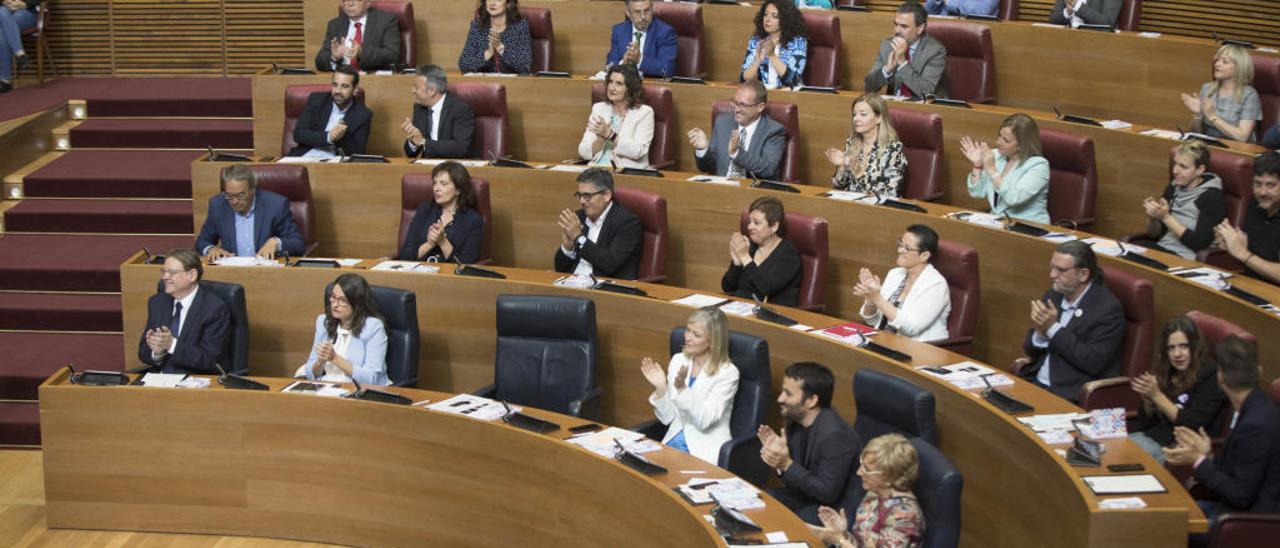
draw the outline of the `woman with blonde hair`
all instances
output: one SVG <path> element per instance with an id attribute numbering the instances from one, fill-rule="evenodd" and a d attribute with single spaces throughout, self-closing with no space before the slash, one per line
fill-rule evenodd
<path id="1" fill-rule="evenodd" d="M 828 148 L 825 153 L 828 161 L 838 167 L 832 181 L 833 188 L 892 197 L 898 197 L 907 166 L 902 143 L 898 138 L 890 120 L 888 106 L 879 94 L 869 93 L 856 98 L 851 105 L 850 133 L 843 150 Z"/>
<path id="2" fill-rule="evenodd" d="M 1226 201 L 1221 178 L 1207 171 L 1211 157 L 1208 147 L 1202 141 L 1182 141 L 1175 149 L 1173 157 L 1172 180 L 1159 198 L 1149 196 L 1144 199 L 1142 205 L 1148 219 L 1147 236 L 1154 240 L 1153 248 L 1195 261 L 1197 252 L 1214 244 L 1215 228 L 1226 217 Z"/>
<path id="3" fill-rule="evenodd" d="M 960 140 L 961 151 L 974 167 L 966 180 L 970 197 L 987 199 L 992 214 L 1046 224 L 1050 223 L 1047 207 L 1050 167 L 1048 162 L 1042 155 L 1042 147 L 1038 127 L 1033 119 L 1025 114 L 1019 113 L 1006 117 L 1000 126 L 994 151 L 987 143 L 963 135 Z"/>
<path id="4" fill-rule="evenodd" d="M 925 523 L 922 509 L 912 490 L 919 471 L 918 456 L 914 446 L 901 434 L 885 434 L 871 440 L 862 451 L 857 472 L 866 493 L 856 512 L 854 522 L 850 524 L 844 511 L 837 511 L 823 505 L 818 511 L 822 526 L 809 525 L 811 529 L 825 544 L 846 548 L 870 547 L 883 548 L 915 548 L 921 545 Z"/>
<path id="5" fill-rule="evenodd" d="M 721 446 L 731 438 L 729 425 L 739 380 L 739 372 L 729 358 L 728 330 L 723 312 L 713 306 L 696 310 L 687 320 L 682 351 L 672 356 L 665 374 L 657 362 L 646 356 L 642 361 L 641 372 L 654 389 L 649 399 L 659 421 L 669 426 L 662 443 L 691 454 L 712 464 L 717 464 Z"/>
<path id="6" fill-rule="evenodd" d="M 1192 114 L 1191 130 L 1215 137 L 1253 143 L 1255 127 L 1261 119 L 1261 106 L 1258 92 L 1251 86 L 1254 72 L 1250 56 L 1243 47 L 1228 44 L 1218 49 L 1214 56 L 1212 66 L 1212 81 L 1203 84 L 1197 96 L 1182 94 L 1182 102 Z"/>

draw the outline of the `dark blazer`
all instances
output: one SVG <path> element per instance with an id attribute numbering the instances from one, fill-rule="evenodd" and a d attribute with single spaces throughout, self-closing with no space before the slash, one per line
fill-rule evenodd
<path id="1" fill-rule="evenodd" d="M 674 75 L 678 45 L 678 38 L 674 28 L 654 16 L 647 30 L 640 63 L 638 68 L 643 75 L 668 77 Z M 628 19 L 612 27 L 610 50 L 606 59 L 606 65 L 614 65 L 620 62 L 629 45 L 634 39 L 634 28 Z"/>
<path id="2" fill-rule="evenodd" d="M 757 127 L 752 135 L 750 145 L 745 152 L 740 151 L 736 158 L 730 159 L 727 148 L 731 132 L 739 130 L 732 114 L 726 113 L 716 117 L 706 153 L 700 158 L 695 158 L 699 170 L 719 176 L 726 176 L 731 162 L 737 164 L 745 175 L 763 179 L 776 179 L 779 175 L 779 169 L 787 140 L 784 127 L 766 114 L 761 114 Z"/>
<path id="3" fill-rule="evenodd" d="M 451 261 L 455 258 L 466 264 L 472 264 L 479 260 L 481 252 L 484 224 L 483 219 L 477 211 L 470 208 L 460 209 L 456 212 L 453 221 L 444 227 L 445 236 L 454 246 L 453 256 L 445 257 L 440 247 L 434 247 L 424 256 L 418 256 L 418 249 L 426 240 L 428 230 L 441 216 L 443 211 L 433 200 L 428 199 L 419 206 L 413 217 L 398 256 L 399 260 L 418 261 L 433 256 L 442 261 Z"/>
<path id="4" fill-rule="evenodd" d="M 415 104 L 413 108 L 413 124 L 422 134 L 426 140 L 424 147 L 415 154 L 406 138 L 403 148 L 406 156 L 412 157 L 441 158 L 458 158 L 479 157 L 478 147 L 474 146 L 475 128 L 475 114 L 470 104 L 453 94 L 446 93 L 438 127 L 438 139 L 432 140 L 427 118 L 430 108 Z"/>
<path id="5" fill-rule="evenodd" d="M 1217 365 L 1207 357 L 1200 367 L 1195 384 L 1181 394 L 1175 394 L 1170 399 L 1181 408 L 1175 420 L 1171 422 L 1157 409 L 1152 408 L 1149 412 L 1146 403 L 1139 407 L 1138 417 L 1130 431 L 1143 433 L 1163 446 L 1171 445 L 1174 441 L 1173 430 L 1174 426 L 1184 426 L 1193 430 L 1211 427 L 1216 421 L 1226 399 L 1217 383 Z"/>
<path id="6" fill-rule="evenodd" d="M 569 259 L 558 245 L 555 255 L 555 271 L 560 272 L 573 272 L 576 268 L 579 260 L 585 259 L 591 263 L 594 274 L 598 276 L 629 280 L 635 280 L 638 276 L 638 268 L 642 250 L 643 228 L 637 216 L 615 200 L 605 219 L 598 238 L 595 242 L 588 241 L 583 245 L 575 245 L 576 259 Z M 576 213 L 583 226 L 584 235 L 587 230 L 584 210 L 579 209 Z"/>
<path id="7" fill-rule="evenodd" d="M 305 253 L 305 242 L 294 221 L 289 202 L 284 196 L 260 188 L 255 191 L 254 230 L 254 251 L 260 249 L 270 237 L 279 237 L 282 241 L 281 252 L 286 252 L 291 255 L 299 256 Z M 195 248 L 198 253 L 203 253 L 204 248 L 210 245 L 219 245 L 223 248 L 234 253 L 236 247 L 235 212 L 220 192 L 209 198 L 207 218 L 196 240 Z"/>
<path id="8" fill-rule="evenodd" d="M 783 239 L 764 262 L 758 265 L 754 263 L 746 266 L 738 266 L 731 263 L 722 278 L 722 290 L 737 297 L 767 299 L 769 303 L 785 306 L 794 306 L 798 303 L 803 269 L 797 248 L 789 240 Z M 750 246 L 750 252 L 754 255 L 758 247 L 753 242 Z"/>
<path id="9" fill-rule="evenodd" d="M 152 295 L 147 302 L 148 318 L 139 345 L 138 357 L 145 364 L 159 366 L 166 372 L 197 374 L 219 374 L 214 364 L 218 363 L 229 369 L 228 357 L 223 354 L 230 332 L 230 312 L 224 301 L 211 290 L 202 287 L 197 293 L 189 309 L 182 311 L 186 316 L 173 353 L 156 360 L 152 359 L 151 350 L 146 341 L 146 332 L 155 328 L 169 326 L 173 318 L 174 298 L 163 292 Z"/>
<path id="10" fill-rule="evenodd" d="M 347 154 L 365 154 L 373 114 L 365 105 L 354 99 L 343 116 L 347 129 L 343 137 L 333 144 L 329 143 L 326 129 L 334 104 L 332 94 L 325 92 L 315 92 L 310 95 L 306 105 L 294 128 L 293 137 L 298 145 L 289 151 L 287 156 L 301 156 L 313 148 L 321 148 L 333 150 L 340 149 Z"/>
<path id="11" fill-rule="evenodd" d="M 1081 315 L 1075 317 L 1051 339 L 1047 348 L 1042 349 L 1032 346 L 1033 328 L 1029 329 L 1024 340 L 1024 353 L 1035 361 L 1022 372 L 1022 376 L 1034 382 L 1036 374 L 1043 365 L 1046 357 L 1052 355 L 1050 391 L 1065 399 L 1075 402 L 1085 382 L 1119 375 L 1118 357 L 1125 339 L 1125 320 L 1123 307 L 1102 280 L 1096 280 L 1082 298 L 1079 308 Z M 1041 298 L 1051 300 L 1060 311 L 1064 296 L 1051 290 Z"/>
<path id="12" fill-rule="evenodd" d="M 522 18 L 514 22 L 508 21 L 507 28 L 498 36 L 505 50 L 501 58 L 501 67 L 496 65 L 496 56 L 486 61 L 483 56 L 489 45 L 489 27 L 481 27 L 475 19 L 471 21 L 459 61 L 459 70 L 465 73 L 476 72 L 530 74 L 532 66 L 532 41 L 530 27 L 527 19 Z"/>
<path id="13" fill-rule="evenodd" d="M 370 8 L 367 12 L 365 28 L 362 29 L 362 46 L 358 59 L 361 71 L 391 69 L 392 65 L 400 60 L 401 38 L 397 19 L 393 14 Z M 334 37 L 345 41 L 350 21 L 344 12 L 327 23 L 325 36 L 315 57 L 315 67 L 322 72 L 328 72 L 333 70 L 329 44 Z"/>
<path id="14" fill-rule="evenodd" d="M 781 479 L 784 486 L 783 491 L 793 503 L 799 503 L 799 508 L 820 505 L 836 507 L 841 501 L 857 460 L 862 449 L 862 444 L 857 434 L 839 415 L 834 409 L 824 407 L 808 430 L 807 435 L 802 436 L 803 429 L 798 423 L 788 423 L 787 428 L 787 444 L 793 464 L 783 472 Z"/>
<path id="15" fill-rule="evenodd" d="M 1246 398 L 1241 407 L 1235 426 L 1226 440 L 1219 458 L 1207 458 L 1193 471 L 1196 480 L 1211 490 L 1228 509 L 1236 511 L 1276 512 L 1276 496 L 1280 489 L 1280 411 L 1263 390 L 1255 388 Z"/>
<path id="16" fill-rule="evenodd" d="M 864 79 L 865 89 L 869 92 L 878 92 L 887 85 L 886 94 L 896 94 L 900 85 L 905 84 L 912 92 L 913 96 L 922 97 L 929 94 L 944 98 L 949 96 L 946 73 L 947 49 L 937 40 L 925 32 L 919 39 L 919 45 L 905 67 L 900 68 L 888 78 L 884 76 L 883 69 L 892 49 L 892 37 L 884 39 L 881 43 L 875 63 Z"/>
<path id="17" fill-rule="evenodd" d="M 1115 26 L 1123 6 L 1123 0 L 1090 0 L 1087 4 L 1078 11 L 1076 15 L 1089 24 Z M 1050 14 L 1050 23 L 1064 25 L 1070 24 L 1070 18 L 1066 17 L 1064 13 L 1065 4 L 1063 0 L 1056 0 Z"/>

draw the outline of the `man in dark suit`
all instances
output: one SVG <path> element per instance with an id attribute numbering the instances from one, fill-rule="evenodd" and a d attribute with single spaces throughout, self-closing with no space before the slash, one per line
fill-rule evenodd
<path id="1" fill-rule="evenodd" d="M 479 157 L 473 142 L 475 134 L 475 115 L 471 106 L 463 99 L 447 93 L 447 78 L 444 69 L 436 65 L 425 65 L 418 68 L 411 90 L 415 101 L 412 119 L 406 118 L 401 126 L 406 138 L 403 148 L 406 156 L 429 158 L 456 158 Z"/>
<path id="2" fill-rule="evenodd" d="M 578 175 L 576 196 L 582 208 L 575 212 L 565 208 L 559 215 L 558 224 L 561 230 L 562 242 L 555 255 L 555 270 L 559 272 L 631 280 L 636 279 L 642 250 L 643 227 L 635 214 L 614 200 L 614 181 L 610 172 L 600 168 L 590 168 Z"/>
<path id="3" fill-rule="evenodd" d="M 690 144 L 694 147 L 697 166 L 701 171 L 732 178 L 748 177 L 766 179 L 775 179 L 780 175 L 779 170 L 787 139 L 784 126 L 763 114 L 767 100 L 767 91 L 758 79 L 739 84 L 733 100 L 733 115 L 723 114 L 715 118 L 710 142 L 702 129 L 696 128 L 689 131 L 686 136 Z"/>
<path id="4" fill-rule="evenodd" d="M 759 425 L 758 436 L 762 444 L 761 459 L 776 471 L 783 484 L 783 488 L 769 488 L 769 493 L 808 523 L 820 524 L 817 514 L 818 506 L 836 506 L 841 500 L 863 445 L 854 431 L 830 406 L 834 387 L 834 378 L 829 368 L 813 362 L 799 362 L 787 367 L 778 399 L 785 425 L 781 434 L 776 433 L 767 425 Z"/>
<path id="5" fill-rule="evenodd" d="M 875 63 L 864 79 L 865 89 L 869 92 L 878 92 L 887 86 L 887 94 L 911 97 L 923 97 L 930 94 L 939 97 L 948 97 L 946 70 L 947 49 L 926 32 L 928 14 L 923 6 L 918 2 L 911 0 L 900 5 L 894 19 L 894 35 L 882 41 Z"/>
<path id="6" fill-rule="evenodd" d="M 298 256 L 305 253 L 305 242 L 294 221 L 288 200 L 284 196 L 265 190 L 257 191 L 255 174 L 245 166 L 238 165 L 224 168 L 221 174 L 221 193 L 210 197 L 206 219 L 196 240 L 195 250 L 212 260 L 230 256 L 257 256 L 270 259 L 281 253 Z"/>
<path id="7" fill-rule="evenodd" d="M 1104 283 L 1102 270 L 1098 267 L 1096 256 L 1089 245 L 1079 241 L 1072 241 L 1058 245 L 1050 261 L 1050 276 L 1053 286 L 1040 300 L 1031 302 L 1031 318 L 1033 326 L 1027 332 L 1024 343 L 1024 357 L 1017 360 L 1016 365 L 1021 367 L 1019 374 L 1065 399 L 1076 401 L 1084 383 L 1097 379 L 1118 376 L 1118 357 L 1124 342 L 1124 308 Z"/>
<path id="8" fill-rule="evenodd" d="M 611 47 L 606 59 L 606 65 L 625 64 L 637 65 L 641 75 L 668 77 L 674 75 L 678 42 L 675 30 L 669 25 L 659 19 L 655 18 L 651 0 L 627 0 L 623 3 L 627 20 L 612 26 Z"/>
<path id="9" fill-rule="evenodd" d="M 1114 27 L 1118 22 L 1119 16 L 1123 6 L 1123 0 L 1056 0 L 1050 14 L 1050 23 L 1076 27 L 1082 24 L 1103 25 Z"/>
<path id="10" fill-rule="evenodd" d="M 342 14 L 328 22 L 324 39 L 315 58 L 316 69 L 323 72 L 331 71 L 342 65 L 350 65 L 358 71 L 372 71 L 390 69 L 400 58 L 401 43 L 398 22 L 394 15 L 370 8 L 370 0 L 342 0 L 340 4 Z"/>
<path id="11" fill-rule="evenodd" d="M 1223 512 L 1277 512 L 1277 497 L 1280 493 L 1280 411 L 1264 390 L 1258 387 L 1259 371 L 1256 344 L 1231 335 L 1218 343 L 1215 353 L 1218 365 L 1217 382 L 1234 409 L 1231 429 L 1219 456 L 1214 458 L 1210 437 L 1202 427 L 1198 432 L 1182 426 L 1175 427 L 1176 446 L 1164 449 L 1167 462 L 1174 465 L 1189 465 L 1194 467 L 1193 478 L 1215 495 L 1213 499 L 1196 500 L 1211 522 Z"/>
<path id="12" fill-rule="evenodd" d="M 287 156 L 332 157 L 340 153 L 351 154 L 361 154 L 365 152 L 373 115 L 367 107 L 354 99 L 359 85 L 359 73 L 347 65 L 337 67 L 332 76 L 330 93 L 316 92 L 311 94 L 293 132 L 293 138 L 298 145 L 289 151 Z"/>
<path id="13" fill-rule="evenodd" d="M 165 291 L 149 297 L 147 324 L 139 344 L 138 358 L 145 364 L 160 367 L 167 373 L 214 374 L 218 373 L 215 363 L 222 363 L 225 344 L 230 330 L 230 311 L 221 297 L 208 290 L 202 291 L 198 284 L 204 273 L 200 258 L 192 249 L 180 248 L 169 251 L 160 275 Z"/>

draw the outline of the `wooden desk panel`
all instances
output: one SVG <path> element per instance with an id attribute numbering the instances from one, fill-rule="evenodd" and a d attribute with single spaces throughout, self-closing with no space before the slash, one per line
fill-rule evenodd
<path id="1" fill-rule="evenodd" d="M 944 238 L 968 244 L 979 252 L 982 287 L 974 355 L 1003 368 L 1021 355 L 1022 338 L 1028 326 L 1028 303 L 1049 288 L 1047 263 L 1055 245 L 1045 240 L 981 227 L 941 217 L 955 208 L 927 203 L 928 215 L 835 201 L 816 196 L 821 189 L 803 186 L 801 194 L 773 193 L 792 211 L 823 217 L 829 221 L 830 269 L 825 295 L 829 314 L 854 319 L 861 301 L 850 292 L 863 266 L 881 275 L 894 266 L 893 243 L 910 223 L 929 223 Z M 430 167 L 399 162 L 390 164 L 335 165 L 313 164 L 308 166 L 317 212 L 318 256 L 376 257 L 394 254 L 400 216 L 399 181 L 405 172 L 428 172 Z M 669 180 L 618 175 L 618 184 L 660 194 L 668 198 L 669 249 L 667 270 L 669 284 L 719 294 L 721 277 L 727 265 L 726 239 L 738 226 L 740 212 L 763 190 L 684 182 L 686 174 L 669 173 Z M 559 239 L 553 220 L 559 210 L 572 206 L 573 172 L 472 167 L 471 174 L 489 179 L 493 213 L 493 255 L 495 264 L 542 270 L 553 270 L 553 255 Z M 1155 286 L 1157 328 L 1170 318 L 1194 308 L 1236 322 L 1257 335 L 1273 331 L 1280 318 L 1219 292 L 1121 260 L 1102 257 L 1103 268 L 1120 268 L 1150 279 Z M 218 171 L 226 164 L 199 162 L 193 163 L 194 203 L 202 204 L 218 190 Z M 1245 289 L 1280 304 L 1280 288 L 1250 279 L 1237 281 Z M 1280 341 L 1260 337 L 1262 356 L 1280 355 Z M 1170 255 L 1158 254 L 1159 260 L 1171 265 L 1191 263 Z M 1280 365 L 1265 359 L 1269 379 L 1280 375 Z M 205 208 L 195 208 L 195 227 L 203 223 Z"/>
<path id="2" fill-rule="evenodd" d="M 936 398 L 941 448 L 965 476 L 964 546 L 1089 545 L 1169 545 L 1183 538 L 1187 529 L 1202 530 L 1207 525 L 1183 491 L 1144 497 L 1155 513 L 1143 517 L 1161 525 L 1147 530 L 1142 538 L 1129 538 L 1118 520 L 1104 532 L 1093 527 L 1105 514 L 1074 471 L 1028 430 L 973 395 L 881 357 L 822 338 L 753 319 L 729 317 L 729 328 L 768 339 L 775 387 L 780 385 L 785 364 L 811 360 L 830 365 L 836 377 L 835 408 L 850 421 L 856 415 L 849 389 L 854 373 L 862 367 L 900 376 L 928 389 Z M 419 315 L 424 336 L 420 372 L 422 387 L 452 391 L 474 390 L 492 379 L 494 306 L 498 293 L 522 293 L 589 296 L 596 302 L 599 334 L 603 421 L 615 424 L 633 424 L 652 417 L 646 389 L 637 367 L 642 356 L 664 359 L 669 329 L 684 323 L 692 309 L 663 301 L 685 295 L 689 291 L 670 286 L 642 285 L 657 300 L 549 286 L 554 274 L 504 268 L 510 280 L 460 278 L 446 272 L 438 275 L 364 271 L 371 283 L 413 289 L 419 296 Z M 311 311 L 318 310 L 321 290 L 339 272 L 319 269 L 257 269 L 209 267 L 206 277 L 245 284 L 253 333 L 251 364 L 256 375 L 288 374 L 305 359 L 312 334 Z M 145 298 L 152 290 L 159 267 L 131 263 L 122 266 L 126 340 L 134 340 L 145 318 Z M 953 363 L 962 357 L 894 335 L 880 334 L 876 341 L 912 354 L 915 365 Z M 1106 462 L 1142 462 L 1167 485 L 1176 485 L 1167 472 L 1125 439 L 1107 442 Z M 1068 412 L 1077 408 L 1019 379 L 1010 392 L 1035 406 L 1038 412 Z M 810 313 L 787 311 L 806 325 L 825 326 L 840 320 Z"/>

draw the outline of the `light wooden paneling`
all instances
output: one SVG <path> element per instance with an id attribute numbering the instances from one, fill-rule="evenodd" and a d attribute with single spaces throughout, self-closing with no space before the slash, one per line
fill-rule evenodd
<path id="1" fill-rule="evenodd" d="M 251 74 L 273 63 L 292 66 L 300 63 L 306 58 L 304 47 L 302 1 L 225 0 L 224 7 L 226 18 L 226 68 L 228 74 Z"/>
<path id="2" fill-rule="evenodd" d="M 110 6 L 115 75 L 198 74 L 221 74 L 223 63 L 223 26 L 222 2 L 217 0 L 180 2 L 140 0 L 113 0 Z"/>

